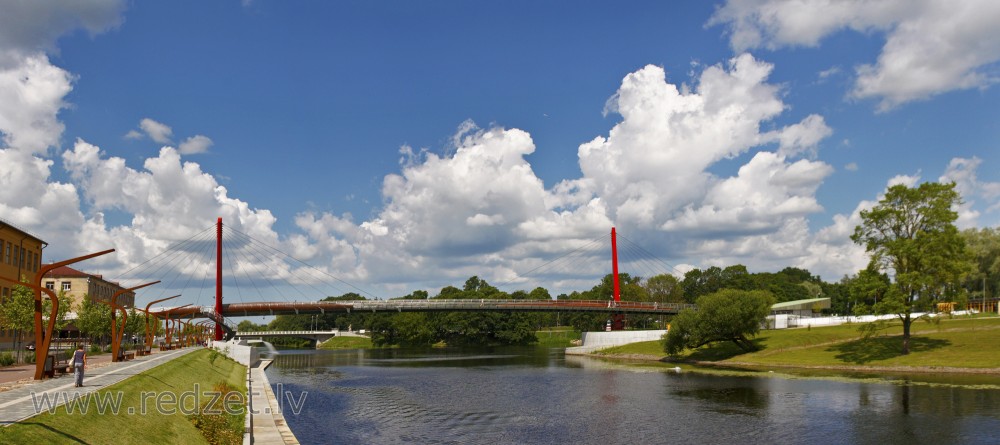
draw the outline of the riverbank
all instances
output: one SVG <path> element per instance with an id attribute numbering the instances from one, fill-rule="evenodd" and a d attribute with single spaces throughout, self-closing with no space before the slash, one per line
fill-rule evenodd
<path id="1" fill-rule="evenodd" d="M 863 339 L 858 330 L 859 324 L 812 328 L 762 331 L 754 341 L 761 349 L 751 353 L 745 353 L 729 343 L 720 343 L 689 351 L 675 357 L 669 357 L 662 350 L 662 344 L 658 341 L 638 343 L 605 349 L 588 355 L 595 357 L 664 362 L 728 368 L 740 367 L 759 368 L 805 369 L 862 372 L 991 374 L 1000 376 L 1000 343 L 991 340 L 1000 330 L 1000 317 L 974 317 L 966 318 L 942 319 L 934 323 L 917 322 L 912 326 L 911 353 L 905 356 L 901 352 L 901 327 L 898 322 L 890 324 L 874 338 Z"/>
<path id="2" fill-rule="evenodd" d="M 242 434 L 243 397 L 246 393 L 245 381 L 246 369 L 237 363 L 206 350 L 196 350 L 189 352 L 181 351 L 178 357 L 119 382 L 95 391 L 76 391 L 71 393 L 69 388 L 61 390 L 65 404 L 58 407 L 51 407 L 34 397 L 24 403 L 35 404 L 40 414 L 0 430 L 0 443 L 63 443 L 67 442 L 88 443 L 183 443 L 188 444 L 209 443 L 190 417 L 200 407 L 211 404 L 219 387 L 226 386 L 236 391 L 222 408 L 237 414 L 231 419 L 222 419 L 221 423 L 238 422 Z M 196 420 L 203 425 L 210 424 L 223 427 L 217 419 L 200 415 Z M 85 388 L 96 383 L 85 378 Z M 66 386 L 73 386 L 68 380 Z"/>

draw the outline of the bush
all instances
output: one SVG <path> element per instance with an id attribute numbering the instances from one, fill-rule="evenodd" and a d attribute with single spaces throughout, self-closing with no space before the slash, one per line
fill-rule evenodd
<path id="1" fill-rule="evenodd" d="M 242 415 L 231 414 L 231 408 L 228 412 L 224 404 L 229 393 L 239 393 L 237 389 L 223 381 L 216 384 L 213 389 L 218 393 L 223 394 L 221 398 L 214 400 L 212 404 L 207 403 L 199 409 L 199 413 L 187 416 L 210 444 L 241 444 L 243 440 L 244 421 Z"/>
<path id="2" fill-rule="evenodd" d="M 91 344 L 88 352 L 95 355 L 103 353 L 102 352 L 101 347 L 97 344 Z"/>
<path id="3" fill-rule="evenodd" d="M 16 360 L 15 356 L 10 352 L 3 352 L 0 356 L 0 366 L 10 366 L 15 364 Z"/>
<path id="4" fill-rule="evenodd" d="M 24 363 L 32 364 L 35 363 L 35 352 L 31 351 L 33 352 L 26 352 L 24 356 Z"/>

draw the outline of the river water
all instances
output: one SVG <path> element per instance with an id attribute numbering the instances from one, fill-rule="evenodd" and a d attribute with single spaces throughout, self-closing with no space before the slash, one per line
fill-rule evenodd
<path id="1" fill-rule="evenodd" d="M 302 444 L 663 444 L 667 443 L 952 444 L 1000 444 L 1000 379 L 994 377 L 924 376 L 915 381 L 905 376 L 889 377 L 857 375 L 852 378 L 760 372 L 673 370 L 672 366 L 623 364 L 582 357 L 565 356 L 561 349 L 523 348 L 488 350 L 419 350 L 283 351 L 267 371 L 273 389 L 281 396 L 285 419 Z"/>

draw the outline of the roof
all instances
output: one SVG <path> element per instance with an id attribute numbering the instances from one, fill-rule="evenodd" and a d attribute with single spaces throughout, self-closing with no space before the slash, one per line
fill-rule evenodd
<path id="1" fill-rule="evenodd" d="M 810 306 L 816 303 L 830 302 L 830 297 L 824 297 L 822 298 L 818 298 L 798 300 L 791 301 L 779 303 L 772 305 L 771 310 L 789 309 L 794 307 L 805 306 Z"/>
<path id="2" fill-rule="evenodd" d="M 45 241 L 22 229 L 4 219 L 0 218 L 0 227 L 7 227 L 19 232 L 26 236 L 26 237 L 31 238 L 43 244 L 47 245 L 49 244 Z"/>
<path id="3" fill-rule="evenodd" d="M 50 271 L 44 276 L 49 277 L 89 277 L 93 275 L 75 269 L 67 266 L 61 266 Z"/>

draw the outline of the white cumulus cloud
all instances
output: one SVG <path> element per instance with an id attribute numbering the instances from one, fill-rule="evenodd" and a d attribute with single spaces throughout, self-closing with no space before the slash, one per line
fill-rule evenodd
<path id="1" fill-rule="evenodd" d="M 213 145 L 213 141 L 205 135 L 195 135 L 184 140 L 178 147 L 178 151 L 182 154 L 194 154 L 205 153 Z"/>
<path id="2" fill-rule="evenodd" d="M 876 61 L 856 66 L 856 81 L 850 95 L 857 98 L 878 98 L 880 110 L 887 110 L 904 103 L 927 98 L 948 91 L 989 86 L 997 81 L 995 69 L 1000 57 L 1000 33 L 996 32 L 996 24 L 1000 22 L 1000 3 L 993 0 L 966 0 L 960 1 L 938 0 L 805 0 L 795 1 L 773 0 L 730 0 L 717 10 L 708 24 L 726 24 L 732 47 L 737 51 L 762 47 L 774 49 L 785 46 L 817 46 L 824 37 L 843 30 L 884 35 L 886 40 Z"/>

